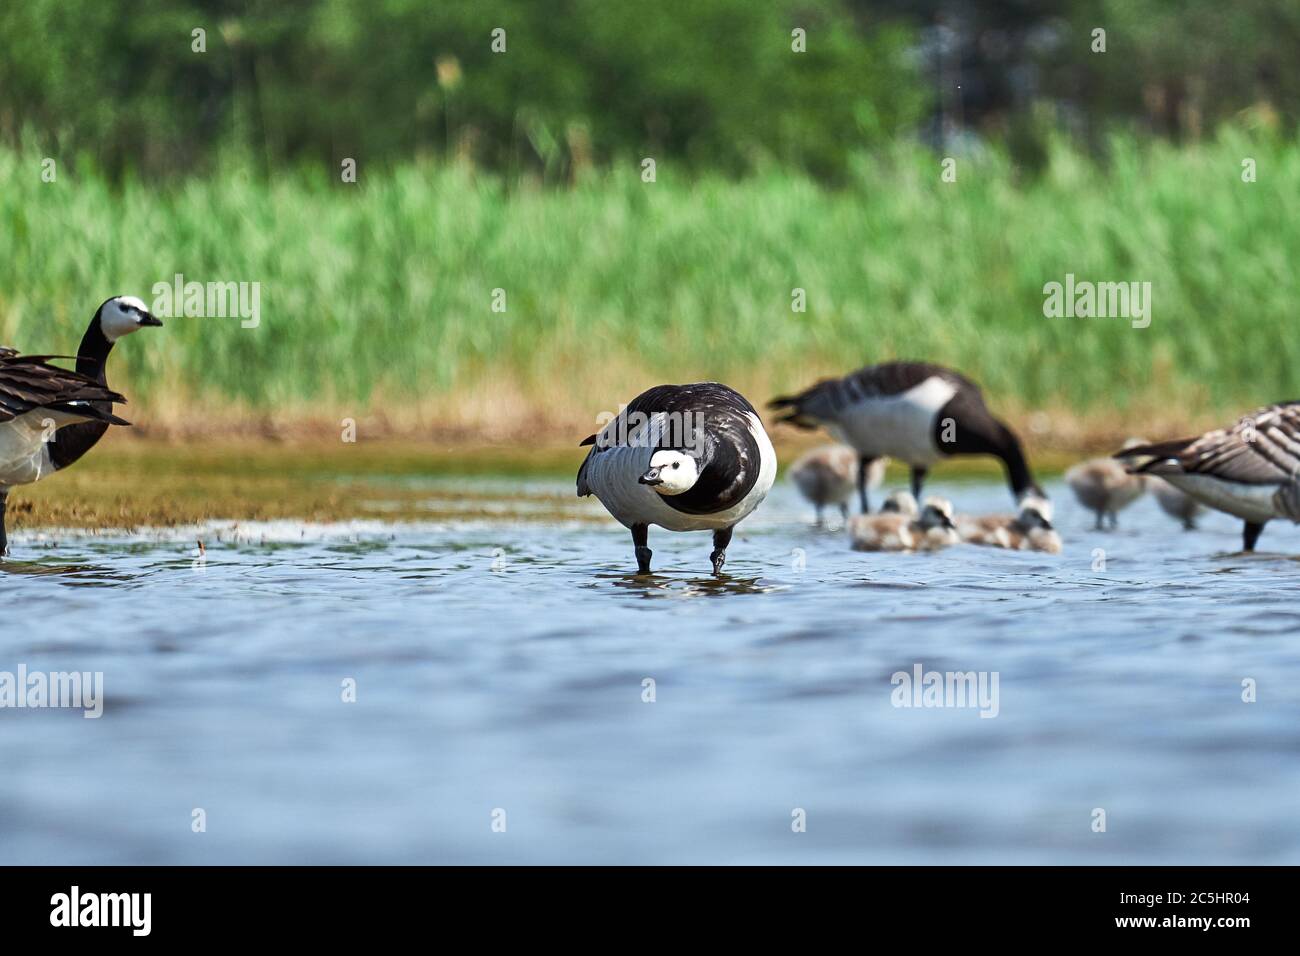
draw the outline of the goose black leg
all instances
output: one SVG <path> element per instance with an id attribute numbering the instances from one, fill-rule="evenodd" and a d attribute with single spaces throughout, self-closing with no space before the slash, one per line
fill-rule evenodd
<path id="1" fill-rule="evenodd" d="M 823 526 L 823 505 L 815 505 L 815 526 L 819 528 Z"/>
<path id="2" fill-rule="evenodd" d="M 911 491 L 913 496 L 919 500 L 921 495 L 921 491 L 928 472 L 928 468 L 922 467 L 913 467 L 911 471 Z"/>
<path id="3" fill-rule="evenodd" d="M 1099 509 L 1096 513 L 1095 525 L 1094 530 L 1099 531 L 1105 531 L 1104 518 L 1104 512 Z"/>
<path id="4" fill-rule="evenodd" d="M 1113 511 L 1109 513 L 1109 524 L 1111 530 L 1117 530 L 1118 526 L 1117 512 Z"/>
<path id="5" fill-rule="evenodd" d="M 714 549 L 710 556 L 715 575 L 720 575 L 725 561 L 725 551 L 730 542 L 732 535 L 732 527 L 715 530 L 713 537 Z"/>
<path id="6" fill-rule="evenodd" d="M 1246 552 L 1253 552 L 1257 541 L 1264 527 L 1264 523 L 1245 522 L 1243 530 L 1243 550 Z"/>
<path id="7" fill-rule="evenodd" d="M 8 491 L 0 491 L 0 560 L 7 554 L 6 510 L 7 496 Z"/>
<path id="8" fill-rule="evenodd" d="M 867 481 L 868 471 L 871 464 L 875 459 L 870 457 L 862 456 L 859 460 L 859 464 L 857 481 L 861 510 L 863 514 L 869 513 L 869 509 L 867 493 Z"/>
<path id="9" fill-rule="evenodd" d="M 650 574 L 650 561 L 652 553 L 648 546 L 648 524 L 635 524 L 630 528 L 635 548 L 635 553 L 638 564 L 638 574 Z"/>
<path id="10" fill-rule="evenodd" d="M 841 514 L 842 522 L 847 523 L 849 516 L 849 507 L 847 502 L 841 502 L 839 507 Z"/>

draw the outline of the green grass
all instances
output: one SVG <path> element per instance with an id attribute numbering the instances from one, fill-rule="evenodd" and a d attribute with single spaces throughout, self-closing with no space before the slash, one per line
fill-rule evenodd
<path id="1" fill-rule="evenodd" d="M 997 153 L 958 161 L 958 182 L 941 183 L 938 158 L 917 148 L 860 158 L 850 186 L 834 190 L 776 172 L 740 181 L 712 178 L 681 181 L 670 163 L 659 163 L 658 183 L 641 183 L 635 162 L 565 190 L 542 189 L 453 168 L 418 163 L 387 171 L 361 165 L 356 186 L 328 180 L 321 171 L 283 171 L 261 179 L 234 161 L 201 181 L 110 183 L 85 164 L 60 164 L 56 183 L 42 183 L 39 153 L 0 152 L 0 339 L 28 351 L 70 352 L 98 302 L 123 291 L 152 300 L 151 286 L 180 272 L 199 281 L 261 281 L 261 327 L 243 330 L 237 319 L 178 318 L 122 344 L 114 358 L 114 383 L 128 389 L 137 423 L 229 420 L 232 408 L 281 420 L 337 421 L 348 416 L 389 428 L 479 428 L 494 421 L 558 426 L 581 436 L 597 414 L 656 382 L 717 378 L 751 392 L 755 403 L 826 374 L 893 357 L 918 357 L 956 365 L 983 383 L 997 408 L 1115 424 L 1169 402 L 1168 421 L 1236 414 L 1254 405 L 1300 395 L 1300 279 L 1300 143 L 1228 133 L 1212 143 L 1186 148 L 1116 141 L 1104 166 L 1057 145 L 1042 175 L 1022 179 Z M 1068 274 L 1096 281 L 1150 281 L 1154 299 L 1151 327 L 1135 330 L 1124 320 L 1044 318 L 1042 286 Z M 1258 182 L 1241 182 L 1242 157 L 1257 161 Z M 807 290 L 807 313 L 790 310 L 794 287 Z M 494 288 L 506 290 L 507 312 L 490 310 Z"/>

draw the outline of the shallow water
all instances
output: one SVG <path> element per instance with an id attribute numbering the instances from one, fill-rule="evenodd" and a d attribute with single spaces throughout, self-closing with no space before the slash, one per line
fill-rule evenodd
<path id="1" fill-rule="evenodd" d="M 724 580 L 708 575 L 709 536 L 650 531 L 657 575 L 635 578 L 629 535 L 590 503 L 572 500 L 570 482 L 431 482 L 430 489 L 496 489 L 502 517 L 439 524 L 257 525 L 125 536 L 18 536 L 0 578 L 5 605 L 0 671 L 103 671 L 103 717 L 85 720 L 76 709 L 0 709 L 0 863 L 479 862 L 1300 863 L 1300 603 L 1300 533 L 1275 522 L 1260 542 L 1276 552 L 1240 556 L 1237 522 L 1215 514 L 1186 534 L 1146 499 L 1124 512 L 1119 533 L 1099 533 L 1059 486 L 1052 489 L 1067 551 L 1058 557 L 962 547 L 929 556 L 851 553 L 840 534 L 813 530 L 808 512 L 785 485 L 736 533 Z M 894 708 L 891 674 L 923 669 L 998 673 L 997 717 L 984 720 L 977 708 Z M 931 483 L 968 511 L 1003 510 L 1010 502 L 1000 485 Z M 1258 702 L 1242 702 L 1243 679 L 1257 681 Z M 1093 832 L 1094 807 L 1106 810 L 1106 832 Z M 206 832 L 192 832 L 194 808 L 205 811 Z M 356 702 L 342 702 L 346 679 L 356 680 Z M 806 813 L 806 832 L 791 831 L 796 808 Z M 505 833 L 492 831 L 495 810 L 504 810 Z M 654 679 L 654 703 L 643 702 L 645 679 Z"/>

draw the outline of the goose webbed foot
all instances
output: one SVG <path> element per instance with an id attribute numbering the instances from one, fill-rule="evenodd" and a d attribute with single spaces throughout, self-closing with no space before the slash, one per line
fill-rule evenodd
<path id="1" fill-rule="evenodd" d="M 647 547 L 635 547 L 635 553 L 638 565 L 638 574 L 647 574 L 651 573 L 651 567 L 650 563 L 653 552 Z"/>

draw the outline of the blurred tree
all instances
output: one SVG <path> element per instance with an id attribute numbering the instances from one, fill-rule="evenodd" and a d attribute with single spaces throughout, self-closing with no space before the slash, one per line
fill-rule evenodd
<path id="1" fill-rule="evenodd" d="M 799 0 L 756 4 L 746 0 L 667 0 L 649 5 L 581 0 L 473 0 L 432 4 L 424 0 L 266 0 L 34 0 L 0 7 L 0 135 L 14 140 L 28 127 L 68 148 L 91 152 L 109 168 L 189 169 L 226 144 L 247 148 L 270 163 L 285 160 L 395 160 L 419 151 L 465 156 L 488 165 L 567 178 L 576 163 L 664 154 L 705 166 L 740 172 L 769 159 L 833 177 L 853 151 L 910 128 L 923 109 L 923 97 L 907 63 L 911 37 L 907 30 L 879 22 L 860 30 L 839 0 Z M 791 30 L 808 30 L 807 53 L 791 51 Z M 191 50 L 191 31 L 207 30 L 206 53 Z M 506 52 L 492 52 L 491 33 L 504 29 Z"/>
<path id="2" fill-rule="evenodd" d="M 393 161 L 424 153 L 565 182 L 591 163 L 630 162 L 648 155 L 738 173 L 772 162 L 834 179 L 853 152 L 901 135 L 919 135 L 947 151 L 1003 140 L 1023 165 L 1043 161 L 1046 138 L 1061 128 L 1101 144 L 1117 123 L 1182 140 L 1235 117 L 1293 128 L 1300 108 L 1300 4 L 1292 0 L 1183 0 L 706 0 L 661 0 L 652 4 L 581 0 L 26 0 L 0 4 L 0 141 L 34 133 L 51 149 L 90 154 L 111 170 L 180 171 L 201 167 L 224 148 L 236 148 L 268 166 L 283 162 Z M 807 52 L 791 51 L 791 30 L 807 31 Z M 1092 30 L 1106 30 L 1106 53 L 1092 51 Z M 206 30 L 206 53 L 191 49 L 195 29 Z M 492 52 L 491 34 L 504 29 L 506 52 Z"/>

